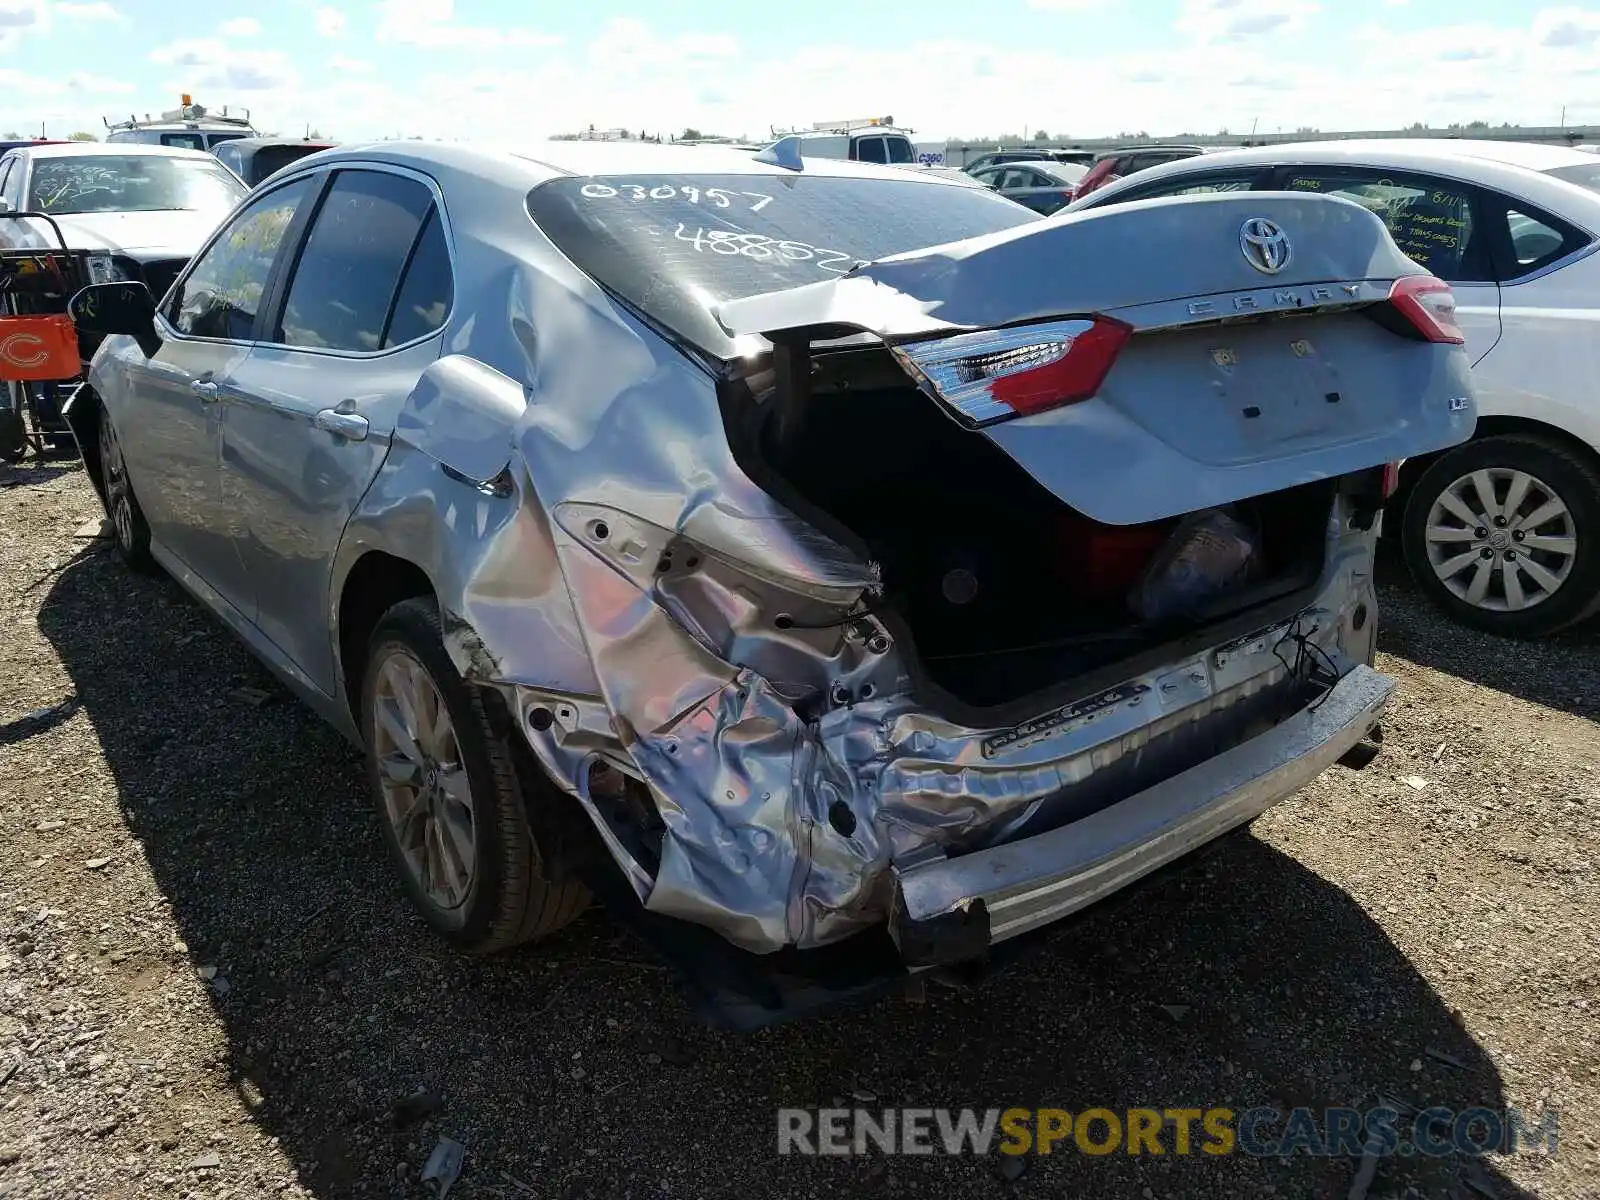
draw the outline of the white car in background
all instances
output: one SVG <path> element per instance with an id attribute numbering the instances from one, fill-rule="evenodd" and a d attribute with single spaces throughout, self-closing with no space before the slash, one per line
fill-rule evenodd
<path id="1" fill-rule="evenodd" d="M 1479 416 L 1474 439 L 1451 450 L 1407 460 L 1391 510 L 1412 574 L 1443 609 L 1466 624 L 1512 636 L 1540 636 L 1576 623 L 1600 609 L 1600 255 L 1600 161 L 1591 153 L 1545 145 L 1421 138 L 1288 144 L 1220 152 L 1156 167 L 1105 187 L 1067 207 L 1065 214 L 1158 197 L 1241 190 L 1311 191 L 1353 199 L 1381 215 L 1401 250 L 1451 284 L 1473 368 Z"/>

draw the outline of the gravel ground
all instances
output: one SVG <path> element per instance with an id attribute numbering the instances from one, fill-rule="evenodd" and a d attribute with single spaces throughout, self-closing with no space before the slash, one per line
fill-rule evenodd
<path id="1" fill-rule="evenodd" d="M 652 956 L 594 910 L 550 944 L 484 963 L 454 957 L 413 920 L 383 859 L 353 751 L 296 704 L 170 581 L 131 578 L 105 544 L 73 536 L 98 510 L 81 471 L 10 471 L 0 485 L 0 1196 L 425 1196 L 418 1173 L 441 1133 L 468 1147 L 453 1197 L 944 1195 L 1346 1197 L 1358 1170 L 1350 1160 L 1052 1155 L 1005 1179 L 992 1158 L 808 1159 L 775 1155 L 775 1106 L 824 1106 L 858 1092 L 880 1106 L 1366 1105 L 1379 1095 L 1425 1104 L 1558 1110 L 1562 1142 L 1554 1156 L 1382 1161 L 1367 1195 L 1593 1197 L 1600 1193 L 1600 894 L 1595 873 L 1600 802 L 1600 639 L 1519 646 L 1447 626 L 1388 568 L 1381 666 L 1403 681 L 1382 756 L 1362 774 L 1336 769 L 1194 871 L 1049 938 L 1033 957 L 970 992 L 934 991 L 741 1037 L 698 1025 Z"/>

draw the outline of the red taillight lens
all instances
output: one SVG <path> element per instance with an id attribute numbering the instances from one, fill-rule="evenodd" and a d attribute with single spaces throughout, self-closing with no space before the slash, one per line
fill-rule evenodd
<path id="1" fill-rule="evenodd" d="M 922 380 L 964 420 L 978 427 L 1089 399 L 1096 394 L 1133 330 L 1121 321 L 1096 316 L 952 336 L 895 347 L 893 352 L 902 365 Z"/>
<path id="2" fill-rule="evenodd" d="M 1400 476 L 1401 460 L 1384 464 L 1381 485 L 1381 498 L 1386 501 L 1392 497 L 1398 489 Z"/>
<path id="3" fill-rule="evenodd" d="M 1447 283 L 1431 275 L 1412 275 L 1397 279 L 1392 286 L 1388 297 L 1389 303 L 1409 321 L 1427 341 L 1463 345 L 1466 337 L 1456 321 L 1456 307 L 1452 291 Z"/>

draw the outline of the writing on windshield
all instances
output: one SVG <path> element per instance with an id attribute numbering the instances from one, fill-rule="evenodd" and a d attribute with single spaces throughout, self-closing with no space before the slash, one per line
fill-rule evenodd
<path id="1" fill-rule="evenodd" d="M 28 208 L 57 215 L 109 212 L 176 210 L 227 210 L 245 195 L 245 187 L 219 164 L 209 159 L 109 154 L 72 156 L 35 161 L 30 182 Z"/>

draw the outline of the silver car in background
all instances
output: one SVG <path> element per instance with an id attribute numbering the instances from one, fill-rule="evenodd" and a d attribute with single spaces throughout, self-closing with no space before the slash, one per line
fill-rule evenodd
<path id="1" fill-rule="evenodd" d="M 303 700 L 365 749 L 373 798 L 409 895 L 436 930 L 469 951 L 497 950 L 559 929 L 600 889 L 614 911 L 691 966 L 722 1011 L 766 1020 L 807 988 L 831 995 L 987 957 L 991 948 L 1080 909 L 1247 822 L 1337 760 L 1359 754 L 1394 684 L 1374 670 L 1373 526 L 1399 459 L 1465 439 L 1475 417 L 1448 288 L 1401 255 L 1373 214 L 1338 198 L 1276 194 L 1198 197 L 1049 222 L 989 192 L 887 167 L 724 150 L 571 142 L 518 152 L 408 142 L 338 148 L 288 168 L 236 210 L 160 305 L 128 283 L 87 289 L 74 301 L 79 322 L 109 334 L 73 418 L 129 563 L 159 563 L 232 628 Z"/>

